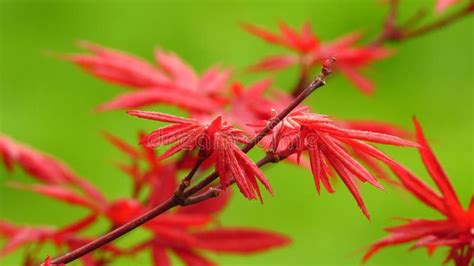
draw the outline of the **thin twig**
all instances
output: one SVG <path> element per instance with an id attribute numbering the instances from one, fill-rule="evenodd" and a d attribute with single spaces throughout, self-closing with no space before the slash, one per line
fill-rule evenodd
<path id="1" fill-rule="evenodd" d="M 441 28 L 454 22 L 470 14 L 474 13 L 474 1 L 470 1 L 468 5 L 461 9 L 445 17 L 433 22 L 419 27 L 414 29 L 403 32 L 399 38 L 399 40 L 403 40 L 412 38 L 417 37 Z"/>
<path id="2" fill-rule="evenodd" d="M 206 178 L 206 179 L 180 194 L 179 193 L 180 188 L 178 188 L 176 193 L 166 201 L 155 207 L 147 212 L 117 228 L 86 244 L 81 247 L 52 260 L 52 265 L 57 265 L 69 263 L 95 250 L 120 237 L 126 234 L 149 221 L 168 210 L 178 206 L 183 206 L 197 203 L 206 199 L 205 197 L 187 199 L 204 188 L 218 178 L 218 174 L 215 172 Z M 320 73 L 303 92 L 294 99 L 292 103 L 288 106 L 276 117 L 271 119 L 265 128 L 246 145 L 241 150 L 246 153 L 254 147 L 295 108 L 316 89 L 324 85 L 327 77 L 331 72 L 331 67 L 335 60 L 334 58 L 325 62 Z M 261 161 L 257 162 L 257 166 L 261 166 L 269 162 L 277 160 L 279 158 L 287 158 L 285 157 L 275 157 L 275 155 L 268 155 Z M 205 192 L 210 194 L 205 196 L 209 198 L 218 196 L 219 190 L 218 189 Z M 202 162 L 198 161 L 190 172 L 196 172 Z M 191 180 L 195 173 L 189 173 L 183 182 Z"/>
<path id="3" fill-rule="evenodd" d="M 453 13 L 427 24 L 410 29 L 409 27 L 413 25 L 424 17 L 425 13 L 423 10 L 416 14 L 401 26 L 396 25 L 398 13 L 399 0 L 391 0 L 389 3 L 389 9 L 382 31 L 373 41 L 368 44 L 370 46 L 380 46 L 387 42 L 397 42 L 406 40 L 421 36 L 442 28 L 459 20 L 474 12 L 474 0 L 470 0 L 466 6 Z"/>
<path id="4" fill-rule="evenodd" d="M 195 164 L 191 170 L 188 174 L 182 181 L 179 186 L 177 191 L 176 194 L 177 197 L 182 197 L 184 191 L 191 183 L 192 179 L 202 164 L 207 158 L 207 156 L 204 156 L 200 153 L 198 156 L 198 158 Z"/>

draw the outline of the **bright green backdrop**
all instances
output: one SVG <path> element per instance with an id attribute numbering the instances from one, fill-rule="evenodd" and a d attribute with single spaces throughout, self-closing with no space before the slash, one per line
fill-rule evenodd
<path id="1" fill-rule="evenodd" d="M 123 157 L 100 138 L 99 130 L 107 130 L 133 141 L 136 129 L 151 129 L 153 124 L 128 117 L 122 112 L 92 113 L 92 108 L 119 93 L 120 89 L 92 78 L 67 63 L 45 56 L 45 50 L 64 52 L 76 51 L 74 41 L 84 39 L 125 50 L 151 60 L 153 48 L 158 45 L 175 51 L 199 70 L 217 62 L 242 68 L 264 55 L 277 50 L 244 33 L 236 24 L 241 20 L 275 28 L 275 22 L 280 18 L 295 26 L 308 19 L 323 40 L 361 28 L 371 36 L 379 29 L 385 8 L 375 0 L 277 1 L 91 1 L 2 1 L 0 7 L 1 52 L 0 56 L 0 131 L 59 157 L 113 198 L 128 194 L 129 180 L 111 166 L 111 162 Z M 320 112 L 344 118 L 378 119 L 396 123 L 411 128 L 411 116 L 417 115 L 465 205 L 473 191 L 473 21 L 470 17 L 438 32 L 397 46 L 397 56 L 376 65 L 370 74 L 379 87 L 373 98 L 364 97 L 339 76 L 332 78 L 326 87 L 312 96 L 308 103 Z M 362 193 L 373 218 L 370 222 L 366 220 L 345 188 L 339 182 L 336 194 L 317 196 L 309 172 L 287 165 L 277 165 L 267 171 L 276 192 L 275 198 L 267 198 L 263 206 L 236 196 L 221 218 L 224 224 L 257 226 L 282 232 L 291 236 L 295 241 L 290 247 L 251 257 L 225 256 L 213 257 L 223 265 L 358 265 L 362 248 L 384 235 L 382 227 L 395 223 L 390 217 L 438 217 L 435 213 L 409 196 L 393 189 L 382 191 L 363 185 Z M 62 225 L 85 213 L 80 209 L 63 205 L 30 193 L 16 191 L 5 186 L 7 180 L 30 180 L 19 171 L 9 178 L 2 168 L 0 172 L 0 217 L 20 223 Z M 367 265 L 433 265 L 441 261 L 442 253 L 430 259 L 422 250 L 407 253 L 407 246 L 384 250 Z M 427 176 L 414 150 L 389 149 L 391 153 L 422 176 Z M 433 7 L 434 1 L 404 0 L 402 12 L 406 17 L 419 6 Z M 293 83 L 292 74 L 277 76 L 277 86 L 288 89 Z M 18 265 L 22 252 L 0 260 L 1 265 Z M 148 265 L 148 256 L 141 256 L 132 265 Z M 251 75 L 242 79 L 249 82 L 263 76 Z M 120 261 L 116 265 L 128 265 L 129 261 Z M 128 238 L 141 237 L 138 233 Z"/>

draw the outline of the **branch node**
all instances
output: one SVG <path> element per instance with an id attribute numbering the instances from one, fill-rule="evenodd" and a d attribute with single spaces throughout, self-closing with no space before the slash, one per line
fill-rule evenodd
<path id="1" fill-rule="evenodd" d="M 186 200 L 185 196 L 181 193 L 179 192 L 175 192 L 173 195 L 173 199 L 176 204 L 181 206 L 185 206 Z"/>
<path id="2" fill-rule="evenodd" d="M 210 191 L 212 192 L 212 197 L 218 197 L 223 190 L 218 188 L 210 187 L 209 190 Z"/>

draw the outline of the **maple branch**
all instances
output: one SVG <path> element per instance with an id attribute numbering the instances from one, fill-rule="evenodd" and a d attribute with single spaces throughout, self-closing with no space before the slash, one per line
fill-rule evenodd
<path id="1" fill-rule="evenodd" d="M 295 152 L 296 144 L 294 145 L 290 144 L 288 149 L 284 151 L 277 153 L 268 153 L 261 159 L 255 164 L 260 168 L 267 164 L 272 163 L 277 163 L 285 159 L 289 156 Z M 219 185 L 215 188 L 211 188 L 206 192 L 203 193 L 196 196 L 189 197 L 183 204 L 185 206 L 195 204 L 206 200 L 212 198 L 219 196 L 219 194 L 223 189 L 221 185 Z M 233 177 L 230 181 L 229 185 L 233 185 L 235 183 L 235 179 Z"/>
<path id="2" fill-rule="evenodd" d="M 369 46 L 380 46 L 387 42 L 397 42 L 402 41 L 424 35 L 431 32 L 442 28 L 457 21 L 466 16 L 474 12 L 474 0 L 470 0 L 466 6 L 457 11 L 439 19 L 421 26 L 410 29 L 408 27 L 418 21 L 424 16 L 424 12 L 420 11 L 411 18 L 402 26 L 397 26 L 396 22 L 398 14 L 399 0 L 389 0 L 389 10 L 385 20 L 382 32 L 371 42 L 370 41 Z"/>
<path id="3" fill-rule="evenodd" d="M 190 182 L 202 163 L 207 158 L 198 159 L 192 170 L 183 180 L 174 195 L 164 202 L 145 213 L 88 243 L 51 261 L 51 265 L 57 265 L 69 263 L 93 251 L 126 234 L 153 219 L 164 212 L 177 206 L 184 206 L 194 204 L 219 195 L 220 189 L 212 189 L 202 194 L 195 197 L 190 197 L 200 191 L 219 177 L 216 171 L 199 183 L 180 194 L 181 186 L 186 186 L 184 182 Z M 336 61 L 334 57 L 323 64 L 321 72 L 307 87 L 301 94 L 297 97 L 277 116 L 269 120 L 268 125 L 246 145 L 241 150 L 246 153 L 253 148 L 275 127 L 293 110 L 316 89 L 324 85 L 327 77 L 331 72 L 331 66 Z M 260 167 L 270 162 L 276 162 L 284 159 L 283 154 L 277 155 L 268 155 L 258 162 L 256 166 Z M 233 184 L 235 180 L 231 180 Z"/>

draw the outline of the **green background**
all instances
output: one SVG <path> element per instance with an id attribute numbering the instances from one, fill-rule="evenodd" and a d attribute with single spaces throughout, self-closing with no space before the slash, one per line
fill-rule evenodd
<path id="1" fill-rule="evenodd" d="M 246 21 L 273 28 L 279 19 L 297 26 L 308 19 L 322 40 L 329 40 L 342 34 L 361 29 L 371 37 L 379 30 L 386 8 L 376 0 L 280 1 L 22 1 L 1 0 L 0 11 L 1 48 L 0 61 L 0 131 L 62 159 L 81 175 L 86 177 L 113 200 L 129 193 L 130 181 L 110 164 L 124 158 L 100 137 L 99 131 L 106 130 L 133 141 L 137 129 L 152 130 L 153 124 L 129 117 L 120 111 L 96 114 L 91 109 L 121 92 L 119 88 L 94 79 L 69 64 L 47 56 L 45 51 L 66 52 L 76 51 L 75 41 L 84 39 L 127 51 L 151 60 L 154 47 L 158 46 L 175 51 L 200 72 L 217 61 L 241 69 L 263 56 L 281 50 L 267 45 L 239 29 L 237 22 Z M 377 64 L 368 72 L 379 88 L 373 98 L 364 97 L 344 79 L 336 75 L 307 102 L 319 112 L 343 118 L 374 119 L 397 123 L 411 129 L 411 117 L 416 114 L 433 143 L 434 149 L 449 175 L 465 206 L 473 192 L 473 34 L 473 18 L 468 18 L 435 33 L 397 45 L 395 56 Z M 275 191 L 275 198 L 266 197 L 264 206 L 236 195 L 221 217 L 223 224 L 256 226 L 282 232 L 292 237 L 295 242 L 289 247 L 253 256 L 210 256 L 223 265 L 359 265 L 363 247 L 385 235 L 381 227 L 396 224 L 392 217 L 440 217 L 436 213 L 402 192 L 391 188 L 381 191 L 365 184 L 361 190 L 372 217 L 371 222 L 365 219 L 347 190 L 340 183 L 336 184 L 337 194 L 316 196 L 311 175 L 304 170 L 286 164 L 273 166 L 266 171 Z M 79 208 L 66 206 L 33 194 L 14 190 L 5 185 L 7 180 L 30 181 L 20 170 L 10 177 L 0 169 L 0 217 L 22 224 L 48 224 L 63 225 L 86 213 Z M 408 245 L 385 250 L 374 257 L 367 265 L 438 265 L 444 256 L 443 249 L 430 259 L 423 250 L 407 252 Z M 389 148 L 388 152 L 427 179 L 427 175 L 415 150 Z M 434 1 L 404 0 L 402 6 L 402 17 L 407 17 L 422 6 L 432 9 Z M 294 81 L 294 71 L 276 76 L 276 86 L 289 89 Z M 18 265 L 22 252 L 0 259 L 0 265 Z M 148 265 L 148 255 L 137 257 L 132 265 Z M 248 75 L 240 78 L 248 83 L 265 75 Z M 142 235 L 135 233 L 120 241 L 124 243 Z M 120 260 L 115 265 L 131 265 L 129 260 Z"/>

